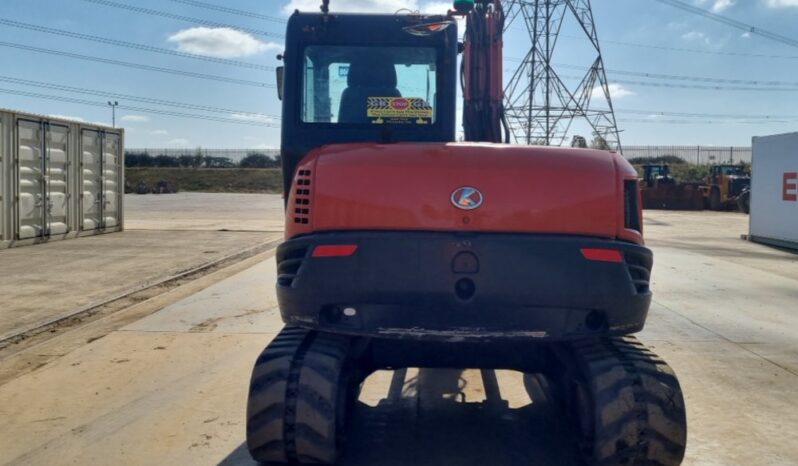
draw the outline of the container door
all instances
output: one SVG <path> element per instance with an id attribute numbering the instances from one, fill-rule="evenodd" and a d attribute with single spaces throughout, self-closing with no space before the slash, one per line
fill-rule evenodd
<path id="1" fill-rule="evenodd" d="M 69 128 L 65 126 L 46 124 L 45 162 L 46 206 L 47 221 L 46 226 L 46 235 L 60 235 L 69 232 L 68 219 L 69 209 L 68 172 L 68 158 Z"/>
<path id="2" fill-rule="evenodd" d="M 81 134 L 81 166 L 82 230 L 94 230 L 102 227 L 102 139 L 101 132 L 96 130 L 83 130 Z"/>
<path id="3" fill-rule="evenodd" d="M 119 179 L 120 169 L 120 135 L 113 133 L 103 133 L 103 145 L 102 172 L 103 210 L 102 215 L 104 228 L 112 228 L 119 225 L 119 207 L 121 195 Z"/>
<path id="4" fill-rule="evenodd" d="M 43 236 L 45 232 L 45 214 L 44 159 L 43 155 L 44 137 L 44 131 L 41 122 L 18 120 L 17 125 L 18 138 L 17 171 L 18 223 L 18 239 L 25 239 Z"/>

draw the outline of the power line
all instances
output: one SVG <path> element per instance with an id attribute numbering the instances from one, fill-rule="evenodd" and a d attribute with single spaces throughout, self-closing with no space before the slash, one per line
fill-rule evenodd
<path id="1" fill-rule="evenodd" d="M 705 120 L 700 121 L 692 120 L 662 119 L 634 119 L 620 118 L 617 122 L 626 123 L 659 124 L 677 124 L 694 125 L 698 124 L 719 125 L 728 125 L 741 124 L 746 125 L 769 124 L 777 123 L 794 124 L 794 122 L 788 121 L 727 121 Z"/>
<path id="2" fill-rule="evenodd" d="M 682 81 L 705 82 L 710 82 L 726 84 L 738 84 L 758 86 L 798 86 L 798 82 L 792 81 L 771 81 L 749 80 L 722 78 L 664 74 L 643 72 L 620 70 L 607 69 L 606 71 L 611 74 L 641 77 L 653 79 L 678 80 Z M 579 70 L 585 70 L 585 68 L 575 65 L 560 64 L 559 66 L 565 68 Z"/>
<path id="3" fill-rule="evenodd" d="M 613 83 L 645 86 L 667 88 L 689 89 L 722 91 L 742 91 L 765 92 L 798 92 L 798 87 L 756 87 L 734 86 L 717 86 L 693 84 L 664 83 L 628 80 L 611 79 Z M 573 79 L 582 79 L 578 76 L 567 76 Z"/>
<path id="4" fill-rule="evenodd" d="M 252 34 L 261 35 L 276 38 L 283 38 L 284 36 L 274 33 L 257 29 L 243 27 L 196 18 L 171 13 L 147 8 L 139 7 L 123 3 L 120 3 L 107 0 L 81 0 L 85 2 L 121 9 L 138 13 L 192 23 L 210 27 L 234 29 Z"/>
<path id="5" fill-rule="evenodd" d="M 759 124 L 782 123 L 794 123 L 786 120 L 798 118 L 798 115 L 785 116 L 752 115 L 747 118 L 754 121 L 722 121 L 708 120 L 700 121 L 651 118 L 645 119 L 624 118 L 617 121 L 628 123 L 664 124 Z M 265 122 L 251 121 L 232 118 L 227 118 L 178 112 L 119 104 L 118 108 L 126 110 L 160 115 L 253 126 L 279 128 L 280 124 Z M 108 103 L 48 94 L 34 93 L 16 90 L 0 88 L 0 93 L 53 101 L 59 101 L 97 107 L 106 107 Z M 729 116 L 737 117 L 737 115 L 709 114 L 704 114 L 680 112 L 667 112 L 636 110 L 619 110 L 620 113 L 638 113 L 655 114 L 667 116 L 712 117 L 725 118 Z M 13 81 L 5 78 L 0 76 L 0 81 Z"/>
<path id="6" fill-rule="evenodd" d="M 754 87 L 717 85 L 719 86 L 694 84 L 681 84 L 665 82 L 656 82 L 616 79 L 612 78 L 612 83 L 668 88 L 685 89 L 693 89 L 719 91 L 744 91 L 777 92 L 798 92 L 798 87 Z M 584 79 L 584 76 L 572 75 L 559 75 L 563 78 L 578 80 Z M 690 80 L 701 79 L 697 77 L 681 77 Z M 612 74 L 612 70 L 607 70 L 608 74 Z M 660 79 L 649 76 L 647 76 L 653 79 Z M 724 78 L 718 78 L 719 81 Z"/>
<path id="7" fill-rule="evenodd" d="M 244 125 L 277 128 L 279 124 L 243 120 L 231 118 L 216 117 L 209 115 L 203 115 L 193 114 L 148 108 L 124 105 L 120 104 L 117 108 L 138 112 L 177 117 Z M 61 96 L 46 94 L 42 94 L 16 90 L 0 88 L 0 93 L 53 101 L 58 101 L 98 107 L 107 107 L 107 103 Z"/>
<path id="8" fill-rule="evenodd" d="M 259 19 L 281 23 L 286 23 L 287 21 L 281 18 L 261 14 L 249 11 L 237 9 L 215 4 L 193 0 L 169 0 L 173 2 L 222 12 L 256 19 Z"/>
<path id="9" fill-rule="evenodd" d="M 3 82 L 20 85 L 82 94 L 99 96 L 103 97 L 159 105 L 168 106 L 229 115 L 239 115 L 243 117 L 262 118 L 269 118 L 280 119 L 277 115 L 231 109 L 186 103 L 160 99 L 144 97 L 126 94 L 89 89 L 33 80 L 23 79 L 0 75 L 0 82 Z"/>
<path id="10" fill-rule="evenodd" d="M 798 86 L 798 81 L 773 81 L 749 80 L 722 78 L 695 76 L 676 75 L 622 70 L 606 69 L 607 73 L 615 75 L 621 75 L 641 77 L 655 79 L 701 82 L 710 82 L 726 84 L 740 84 L 756 86 Z M 583 66 L 563 64 L 556 65 L 563 68 L 583 71 L 587 71 Z M 521 59 L 514 57 L 504 57 L 510 61 L 522 61 Z M 583 77 L 573 77 L 580 80 Z"/>
<path id="11" fill-rule="evenodd" d="M 269 71 L 273 71 L 275 67 L 240 61 L 187 53 L 135 43 L 68 31 L 4 19 L 0 19 L 0 25 L 24 29 L 39 32 L 101 43 L 116 46 L 130 48 L 150 52 L 217 63 L 232 66 Z"/>
<path id="12" fill-rule="evenodd" d="M 798 47 L 798 40 L 747 24 L 691 5 L 679 0 L 654 0 L 662 3 L 716 21 L 746 32 L 757 35 L 794 47 Z"/>
<path id="13" fill-rule="evenodd" d="M 255 81 L 245 80 L 215 75 L 185 71 L 142 64 L 109 59 L 50 49 L 40 48 L 16 43 L 4 42 L 0 42 L 0 46 L 66 57 L 76 59 L 91 61 L 120 66 L 183 76 L 216 81 L 265 88 L 274 88 L 276 85 Z"/>
<path id="14" fill-rule="evenodd" d="M 675 47 L 651 44 L 647 44 L 601 39 L 602 44 L 611 44 L 634 47 L 683 52 L 703 54 L 717 55 L 741 57 L 779 59 L 798 59 L 798 55 L 779 55 L 757 54 L 741 52 L 735 52 L 715 51 L 687 48 Z M 560 35 L 564 38 L 575 39 L 582 39 L 581 37 L 566 35 Z"/>
<path id="15" fill-rule="evenodd" d="M 615 109 L 618 113 L 660 116 L 699 118 L 712 118 L 752 120 L 798 120 L 798 114 L 794 115 L 765 115 L 709 113 L 681 112 L 632 109 Z"/>

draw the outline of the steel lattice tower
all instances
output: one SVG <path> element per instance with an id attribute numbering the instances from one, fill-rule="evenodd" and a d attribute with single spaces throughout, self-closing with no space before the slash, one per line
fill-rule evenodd
<path id="1" fill-rule="evenodd" d="M 523 21 L 531 42 L 531 47 L 505 87 L 505 114 L 513 138 L 517 143 L 555 145 L 566 143 L 574 123 L 581 120 L 589 126 L 585 129 L 593 132 L 592 137 L 602 137 L 612 149 L 620 151 L 620 139 L 593 15 L 590 0 L 507 0 L 501 2 L 506 15 L 505 32 L 513 23 Z M 583 77 L 562 75 L 556 71 L 563 66 L 554 62 L 559 38 L 565 23 L 569 32 L 586 36 L 589 43 L 588 55 L 595 58 L 590 62 L 585 62 L 583 69 L 589 67 Z M 572 27 L 574 19 L 577 27 Z"/>

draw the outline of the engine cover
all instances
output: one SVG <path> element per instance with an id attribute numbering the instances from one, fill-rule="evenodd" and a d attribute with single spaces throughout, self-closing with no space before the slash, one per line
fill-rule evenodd
<path id="1" fill-rule="evenodd" d="M 352 230 L 378 230 L 463 231 L 562 234 L 624 239 L 642 243 L 641 233 L 624 228 L 624 180 L 636 180 L 638 174 L 619 154 L 597 150 L 469 143 L 398 143 L 394 144 L 342 144 L 325 146 L 311 152 L 299 165 L 289 199 L 286 232 L 288 238 L 301 233 Z"/>

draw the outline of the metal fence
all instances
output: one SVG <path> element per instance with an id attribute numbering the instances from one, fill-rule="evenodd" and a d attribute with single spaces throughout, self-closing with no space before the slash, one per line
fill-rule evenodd
<path id="1" fill-rule="evenodd" d="M 624 156 L 628 159 L 639 158 L 650 158 L 666 156 L 675 156 L 689 163 L 700 164 L 707 164 L 736 163 L 745 162 L 750 163 L 752 159 L 752 148 L 744 146 L 624 146 L 622 151 Z"/>
<path id="2" fill-rule="evenodd" d="M 651 158 L 665 156 L 675 156 L 689 163 L 700 164 L 710 164 L 751 162 L 752 152 L 751 147 L 741 146 L 655 146 L 623 146 L 623 154 L 627 159 L 638 158 Z M 226 158 L 237 165 L 243 158 L 252 153 L 263 154 L 273 158 L 280 155 L 279 149 L 217 149 L 197 148 L 193 149 L 165 148 L 130 148 L 125 151 L 132 154 L 146 153 L 153 157 L 164 155 L 171 157 L 193 156 Z"/>
<path id="3" fill-rule="evenodd" d="M 126 148 L 126 153 L 133 154 L 139 154 L 146 153 L 153 157 L 164 155 L 176 158 L 183 156 L 195 156 L 219 158 L 226 158 L 237 165 L 246 156 L 253 153 L 262 154 L 274 158 L 280 154 L 279 149 L 232 149 L 184 148 Z"/>

